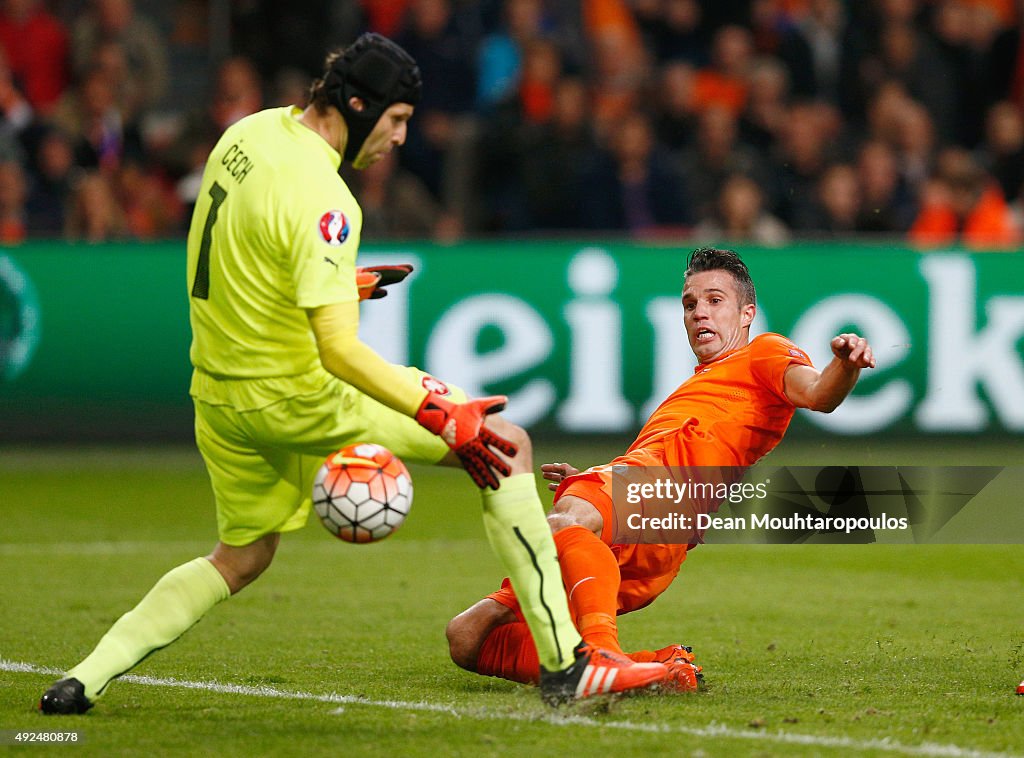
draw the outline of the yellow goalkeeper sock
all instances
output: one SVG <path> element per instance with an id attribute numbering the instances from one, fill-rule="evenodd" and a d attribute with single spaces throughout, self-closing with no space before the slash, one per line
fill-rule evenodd
<path id="1" fill-rule="evenodd" d="M 76 678 L 84 684 L 86 697 L 93 701 L 100 696 L 111 680 L 125 673 L 152 652 L 173 642 L 198 621 L 213 607 L 230 596 L 228 585 L 214 566 L 205 558 L 197 558 L 170 571 L 161 578 L 135 608 L 118 619 L 86 659 L 67 672 L 66 676 Z"/>
<path id="2" fill-rule="evenodd" d="M 483 518 L 486 534 L 493 549 L 505 566 L 536 645 L 540 664 L 548 671 L 562 670 L 574 662 L 574 647 L 582 640 L 569 613 L 555 546 L 536 488 L 533 474 L 520 474 L 502 480 L 499 490 L 483 490 Z"/>

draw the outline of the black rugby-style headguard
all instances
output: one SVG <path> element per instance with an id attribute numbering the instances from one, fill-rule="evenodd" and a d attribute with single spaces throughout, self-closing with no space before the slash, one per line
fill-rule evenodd
<path id="1" fill-rule="evenodd" d="M 339 110 L 344 118 L 348 129 L 348 138 L 344 158 L 351 161 L 357 154 L 384 111 L 393 104 L 399 102 L 416 105 L 420 98 L 422 85 L 420 71 L 414 59 L 396 43 L 377 33 L 365 33 L 355 40 L 333 63 L 324 75 L 324 84 L 328 102 Z M 363 100 L 365 107 L 362 111 L 354 111 L 348 103 L 353 96 Z"/>

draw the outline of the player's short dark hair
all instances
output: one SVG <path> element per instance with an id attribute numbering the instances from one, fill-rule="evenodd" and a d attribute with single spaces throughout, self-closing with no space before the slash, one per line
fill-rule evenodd
<path id="1" fill-rule="evenodd" d="M 744 305 L 749 304 L 756 304 L 756 292 L 748 268 L 735 251 L 708 247 L 703 247 L 693 250 L 688 257 L 684 278 L 696 273 L 719 270 L 729 273 L 735 281 Z"/>

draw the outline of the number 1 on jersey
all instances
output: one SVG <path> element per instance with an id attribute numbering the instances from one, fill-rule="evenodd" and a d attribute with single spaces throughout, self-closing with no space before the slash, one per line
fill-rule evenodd
<path id="1" fill-rule="evenodd" d="M 228 192 L 215 181 L 208 190 L 212 201 L 204 226 L 191 295 L 196 298 L 209 299 L 210 269 L 210 256 L 212 241 L 212 232 L 217 219 L 219 208 L 226 198 Z"/>

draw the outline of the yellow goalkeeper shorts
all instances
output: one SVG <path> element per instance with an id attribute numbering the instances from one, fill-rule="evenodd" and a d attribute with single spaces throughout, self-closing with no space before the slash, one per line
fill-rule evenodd
<path id="1" fill-rule="evenodd" d="M 193 382 L 196 442 L 207 466 L 215 498 L 219 538 L 225 545 L 245 546 L 270 533 L 293 531 L 305 526 L 312 506 L 312 479 L 327 456 L 347 445 L 366 441 L 382 445 L 407 462 L 438 463 L 449 450 L 443 440 L 422 428 L 414 419 L 393 410 L 328 374 L 320 388 L 282 398 L 257 409 L 240 410 L 226 400 L 233 395 L 253 396 L 254 383 L 257 393 L 266 392 L 268 383 L 291 380 L 250 380 L 245 392 L 238 393 L 240 380 L 220 380 L 198 373 Z M 445 385 L 416 368 L 405 368 L 436 391 Z M 462 402 L 466 395 L 460 388 L 449 387 L 453 401 Z M 226 398 L 211 402 L 210 397 Z"/>

